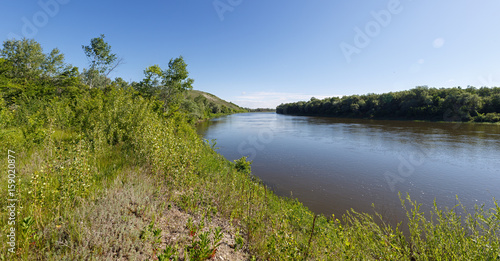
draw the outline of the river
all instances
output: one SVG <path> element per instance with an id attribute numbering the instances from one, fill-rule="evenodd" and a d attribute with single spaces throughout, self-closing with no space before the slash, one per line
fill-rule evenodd
<path id="1" fill-rule="evenodd" d="M 230 161 L 246 156 L 253 161 L 252 172 L 279 195 L 296 198 L 316 213 L 340 216 L 350 209 L 360 212 L 373 213 L 373 205 L 386 221 L 393 225 L 406 219 L 397 193 L 409 193 L 413 200 L 423 204 L 422 210 L 428 211 L 435 200 L 439 207 L 453 207 L 457 202 L 456 196 L 470 211 L 476 204 L 491 207 L 493 197 L 500 198 L 500 125 L 484 124 L 450 123 L 374 120 L 297 116 L 283 115 L 272 113 L 242 113 L 217 118 L 198 124 L 198 133 L 208 140 L 216 139 L 218 151 Z"/>

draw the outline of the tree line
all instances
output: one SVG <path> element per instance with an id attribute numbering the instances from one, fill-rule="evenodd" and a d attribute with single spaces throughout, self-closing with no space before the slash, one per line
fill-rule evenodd
<path id="1" fill-rule="evenodd" d="M 274 112 L 277 110 L 274 108 L 257 108 L 253 109 L 249 108 L 243 108 L 249 112 Z"/>
<path id="2" fill-rule="evenodd" d="M 428 120 L 437 121 L 449 121 L 500 122 L 500 87 L 494 87 L 490 88 L 486 87 L 476 88 L 472 86 L 465 88 L 458 87 L 450 88 L 432 88 L 425 86 L 419 86 L 409 90 L 379 94 L 354 95 L 339 97 L 334 97 L 322 99 L 312 98 L 308 101 L 302 101 L 278 105 L 275 111 L 280 114 L 305 115 L 315 115 L 339 117 L 373 118 L 390 119 Z"/>
<path id="3" fill-rule="evenodd" d="M 167 115 L 181 114 L 191 122 L 217 115 L 245 111 L 231 108 L 209 101 L 203 97 L 189 98 L 187 92 L 193 88 L 194 80 L 190 78 L 186 63 L 182 56 L 170 59 L 166 68 L 161 68 L 158 64 L 147 67 L 143 72 L 145 77 L 139 82 L 128 82 L 119 77 L 113 80 L 109 78 L 110 73 L 123 63 L 123 59 L 113 52 L 111 46 L 105 40 L 105 35 L 91 39 L 89 45 L 82 45 L 82 50 L 88 61 L 88 68 L 84 68 L 80 73 L 79 68 L 65 62 L 65 56 L 56 48 L 45 54 L 42 46 L 33 39 L 5 40 L 0 51 L 0 91 L 6 107 L 15 107 L 16 102 L 23 97 L 34 97 L 50 99 L 55 97 L 66 98 L 76 97 L 85 93 L 100 91 L 106 92 L 112 89 L 131 89 L 138 95 L 158 101 L 158 105 Z"/>

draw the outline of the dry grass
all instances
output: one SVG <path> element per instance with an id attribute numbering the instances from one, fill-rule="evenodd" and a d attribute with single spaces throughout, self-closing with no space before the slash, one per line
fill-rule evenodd
<path id="1" fill-rule="evenodd" d="M 181 210 L 168 201 L 169 194 L 161 184 L 160 180 L 147 169 L 127 169 L 120 174 L 99 198 L 92 201 L 84 202 L 65 219 L 47 226 L 44 233 L 45 238 L 56 238 L 58 252 L 47 253 L 44 259 L 55 260 L 157 260 L 157 256 L 168 246 L 174 247 L 179 255 L 179 260 L 185 260 L 185 249 L 194 241 L 186 224 L 191 219 L 195 223 L 199 223 L 203 220 L 205 226 L 201 232 L 218 227 L 222 227 L 224 236 L 213 260 L 248 260 L 248 255 L 241 250 L 234 250 L 235 244 L 233 233 L 235 229 L 225 220 L 218 218 L 209 219 L 199 215 L 190 214 Z M 161 229 L 160 237 L 145 236 L 145 232 L 154 221 L 153 229 Z"/>

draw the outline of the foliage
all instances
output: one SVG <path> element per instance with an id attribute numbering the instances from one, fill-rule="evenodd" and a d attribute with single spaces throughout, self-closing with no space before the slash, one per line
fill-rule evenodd
<path id="1" fill-rule="evenodd" d="M 3 129 L 7 127 L 13 120 L 13 115 L 12 111 L 7 108 L 5 103 L 4 99 L 0 97 L 0 129 Z"/>
<path id="2" fill-rule="evenodd" d="M 0 127 L 0 145 L 16 152 L 17 234 L 16 252 L 12 254 L 3 248 L 0 258 L 8 260 L 111 260 L 120 259 L 143 260 L 155 259 L 164 260 L 187 257 L 191 260 L 203 260 L 211 257 L 224 239 L 222 230 L 207 226 L 204 220 L 222 219 L 235 228 L 233 247 L 247 252 L 261 260 L 498 260 L 500 256 L 500 207 L 486 209 L 480 206 L 472 213 L 457 214 L 460 204 L 452 209 L 442 209 L 435 206 L 430 213 L 423 213 L 417 203 L 408 196 L 401 202 L 408 212 L 408 235 L 403 234 L 401 227 L 391 227 L 383 222 L 383 217 L 350 211 L 340 218 L 315 215 L 298 201 L 277 196 L 250 173 L 250 163 L 243 158 L 230 163 L 199 137 L 182 110 L 169 114 L 164 113 L 163 103 L 154 97 L 144 97 L 119 80 L 103 89 L 81 88 L 79 92 L 43 93 L 43 88 L 56 85 L 51 79 L 42 81 L 32 78 L 13 78 L 0 73 L 0 80 L 10 86 L 1 90 L 4 99 L 0 99 L 0 117 L 7 120 Z M 437 95 L 423 101 L 443 104 L 457 102 L 462 105 L 452 113 L 474 113 L 460 108 L 464 106 L 478 109 L 478 116 L 495 118 L 499 116 L 488 110 L 496 109 L 496 89 L 457 91 L 454 99 Z M 186 226 L 190 233 L 174 244 L 167 243 L 164 234 L 165 202 L 179 207 L 181 212 L 204 217 L 199 221 L 190 220 Z M 400 96 L 393 92 L 371 100 L 361 96 L 333 100 L 346 112 L 362 111 L 376 103 L 388 112 Z M 5 235 L 9 228 L 9 211 L 1 211 L 0 228 Z M 321 100 L 313 99 L 299 107 L 309 110 L 322 104 Z M 0 193 L 7 194 L 7 175 L 0 175 Z M 193 102 L 198 105 L 211 102 L 205 97 Z M 67 87 L 82 88 L 79 82 L 69 82 Z M 7 209 L 8 201 L 0 201 L 0 208 Z M 412 111 L 415 105 L 406 102 L 405 108 Z M 2 164 L 0 170 L 7 174 L 7 164 Z M 33 95 L 31 88 L 40 88 L 38 95 Z M 2 236 L 0 244 L 5 246 L 7 237 Z M 14 97 L 10 91 L 14 88 L 19 91 Z"/>
<path id="3" fill-rule="evenodd" d="M 21 40 L 8 40 L 3 43 L 3 47 L 1 51 L 1 55 L 9 65 L 11 69 L 6 74 L 12 78 L 25 78 L 29 80 L 36 78 L 56 78 L 71 68 L 64 63 L 64 55 L 56 48 L 49 53 L 44 55 L 41 45 L 33 40 L 23 39 Z"/>
<path id="4" fill-rule="evenodd" d="M 44 54 L 41 45 L 33 40 L 23 39 L 21 40 L 8 40 L 4 42 L 1 52 L 2 57 L 8 62 L 12 69 L 8 73 L 9 76 L 13 78 L 23 78 L 32 79 L 39 76 L 42 72 L 45 66 L 44 65 L 49 63 L 53 60 L 57 59 L 51 59 Z M 54 54 L 58 52 L 56 48 L 50 53 Z"/>
<path id="5" fill-rule="evenodd" d="M 244 109 L 248 111 L 249 112 L 276 112 L 276 109 L 274 108 L 258 108 L 254 109 L 246 108 Z"/>
<path id="6" fill-rule="evenodd" d="M 410 90 L 380 94 L 353 95 L 349 96 L 327 98 L 320 100 L 313 97 L 310 101 L 282 104 L 276 108 L 276 113 L 302 115 L 320 115 L 342 117 L 383 118 L 424 120 L 453 121 L 499 122 L 494 113 L 500 113 L 500 87 L 491 88 L 483 87 L 478 89 L 471 86 L 465 89 L 459 87 L 446 89 L 429 88 L 425 86 L 420 86 Z"/>
<path id="7" fill-rule="evenodd" d="M 179 257 L 175 248 L 169 245 L 168 244 L 161 254 L 157 256 L 158 260 L 161 261 L 178 260 L 179 258 Z"/>
<path id="8" fill-rule="evenodd" d="M 157 92 L 159 92 L 161 81 L 162 83 L 162 78 L 163 72 L 159 65 L 148 66 L 144 71 L 145 78 L 138 84 L 136 88 L 143 96 L 147 97 L 151 97 L 157 95 Z"/>
<path id="9" fill-rule="evenodd" d="M 168 69 L 164 73 L 164 84 L 168 87 L 160 93 L 160 99 L 166 101 L 172 105 L 168 106 L 178 106 L 183 94 L 188 90 L 192 89 L 193 79 L 188 78 L 189 74 L 187 70 L 187 65 L 184 60 L 182 56 L 170 60 L 168 65 Z"/>
<path id="10" fill-rule="evenodd" d="M 196 261 L 200 261 L 212 258 L 215 254 L 219 245 L 223 235 L 219 226 L 213 232 L 213 240 L 210 239 L 210 235 L 212 234 L 212 230 L 210 228 L 208 231 L 197 233 L 196 232 L 191 234 L 192 240 L 191 244 L 186 247 L 186 252 L 190 260 Z M 196 239 L 196 235 L 198 236 Z"/>
<path id="11" fill-rule="evenodd" d="M 8 40 L 3 43 L 3 47 L 0 53 L 3 58 L 0 59 L 0 88 L 2 91 L 3 97 L 9 105 L 19 98 L 21 93 L 31 96 L 42 96 L 46 97 L 49 95 L 76 95 L 82 86 L 79 85 L 78 68 L 69 65 L 64 62 L 64 56 L 57 48 L 52 50 L 49 54 L 44 54 L 41 45 L 33 40 L 24 39 L 20 40 Z"/>
<path id="12" fill-rule="evenodd" d="M 223 100 L 219 98 L 214 95 L 204 92 L 193 90 L 188 90 L 182 103 L 181 104 L 180 111 L 185 112 L 190 122 L 196 122 L 196 121 L 220 116 L 223 115 L 236 113 L 247 112 L 247 110 L 240 107 L 232 103 Z"/>
<path id="13" fill-rule="evenodd" d="M 117 58 L 116 54 L 111 53 L 111 46 L 104 41 L 104 37 L 103 33 L 100 37 L 92 38 L 89 46 L 82 46 L 82 48 L 89 61 L 91 70 L 96 70 L 100 73 L 108 74 L 112 70 L 111 66 L 116 62 Z"/>
<path id="14" fill-rule="evenodd" d="M 246 158 L 248 157 L 243 157 L 237 160 L 234 160 L 235 168 L 239 171 L 243 173 L 251 174 L 251 165 L 252 161 L 246 161 Z"/>
<path id="15" fill-rule="evenodd" d="M 164 108 L 169 111 L 176 111 L 178 110 L 183 99 L 186 91 L 192 89 L 193 79 L 188 78 L 189 74 L 187 70 L 187 65 L 181 55 L 179 58 L 171 59 L 166 70 L 162 70 L 159 65 L 154 65 L 147 68 L 144 71 L 145 78 L 136 86 L 137 90 L 146 97 L 150 97 L 155 96 L 164 103 Z"/>
<path id="16" fill-rule="evenodd" d="M 121 61 L 115 54 L 111 53 L 111 47 L 108 43 L 104 41 L 105 36 L 102 34 L 98 37 L 91 39 L 90 45 L 86 46 L 82 45 L 82 48 L 89 62 L 89 69 L 85 70 L 83 74 L 85 81 L 89 86 L 91 88 L 95 86 L 100 87 L 105 87 L 107 83 L 107 77 L 116 67 L 120 65 Z"/>

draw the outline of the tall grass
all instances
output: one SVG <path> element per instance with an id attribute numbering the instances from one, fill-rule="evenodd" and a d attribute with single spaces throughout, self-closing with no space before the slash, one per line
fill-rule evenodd
<path id="1" fill-rule="evenodd" d="M 409 235 L 405 236 L 399 227 L 395 228 L 380 222 L 383 217 L 350 211 L 342 217 L 317 216 L 296 200 L 275 196 L 259 179 L 252 175 L 244 158 L 234 163 L 226 160 L 197 135 L 193 127 L 183 119 L 183 115 L 165 116 L 158 103 L 135 95 L 131 91 L 111 89 L 105 92 L 96 90 L 77 98 L 44 100 L 36 98 L 28 98 L 16 108 L 7 108 L 2 104 L 0 111 L 1 123 L 0 140 L 2 148 L 16 150 L 18 162 L 18 196 L 20 204 L 17 215 L 18 247 L 14 256 L 2 248 L 1 259 L 38 260 L 66 259 L 89 260 L 158 258 L 159 252 L 164 250 L 162 258 L 194 259 L 193 246 L 185 248 L 184 255 L 179 256 L 179 246 L 158 243 L 157 238 L 143 236 L 148 231 L 154 235 L 154 225 L 149 229 L 148 224 L 161 216 L 161 208 L 150 207 L 153 195 L 181 208 L 184 213 L 228 220 L 236 228 L 234 248 L 243 249 L 259 260 L 500 260 L 499 229 L 500 208 L 485 209 L 478 207 L 475 212 L 459 216 L 453 210 L 440 210 L 436 205 L 431 213 L 422 213 L 417 202 L 412 201 L 409 195 L 401 199 L 407 210 Z M 0 226 L 4 235 L 8 228 L 7 211 L 0 213 Z M 7 186 L 6 174 L 0 177 L 0 191 L 6 194 Z M 130 204 L 135 205 L 133 213 L 143 213 L 138 216 L 129 213 Z M 6 237 L 1 236 L 0 244 L 5 247 Z M 5 211 L 7 202 L 1 201 L 0 206 Z M 98 238 L 93 237 L 93 230 L 99 231 Z M 6 173 L 6 163 L 1 168 L 2 173 Z M 144 183 L 148 186 L 126 186 Z"/>

